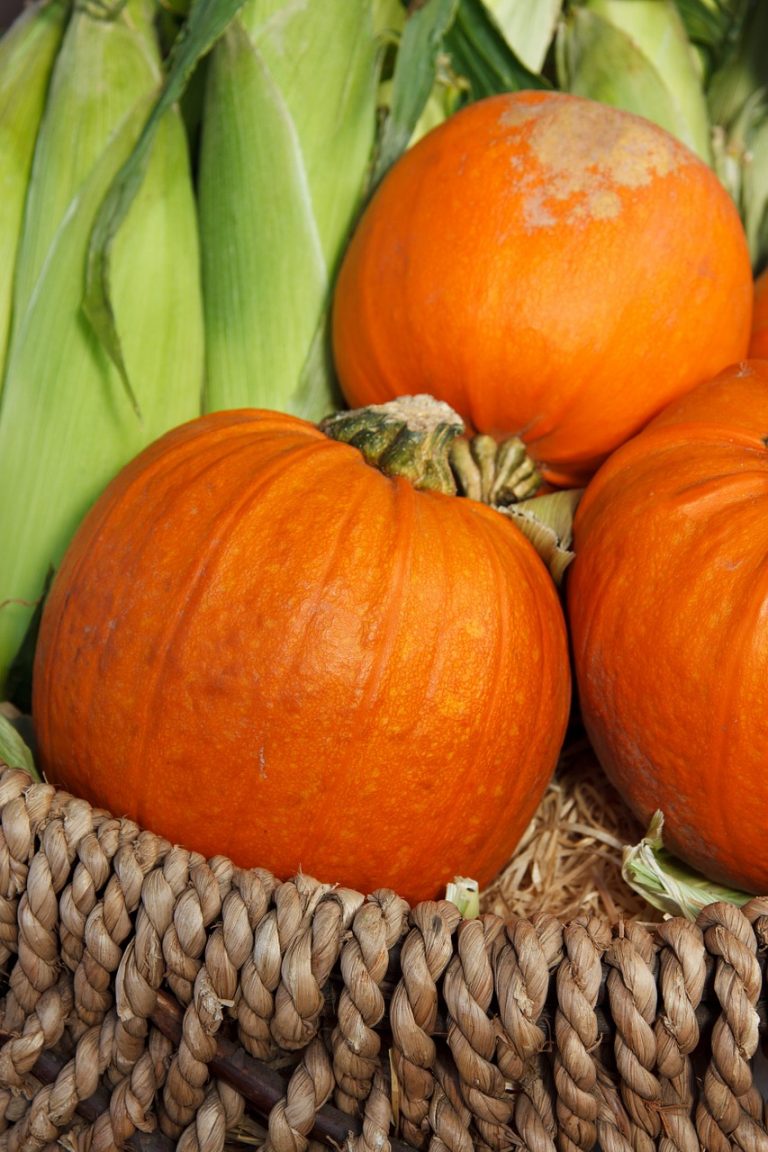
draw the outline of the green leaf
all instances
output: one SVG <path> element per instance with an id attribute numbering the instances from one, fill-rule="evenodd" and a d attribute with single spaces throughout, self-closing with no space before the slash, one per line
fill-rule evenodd
<path id="1" fill-rule="evenodd" d="M 676 0 L 676 4 L 690 41 L 697 48 L 702 59 L 706 63 L 705 80 L 733 45 L 753 0 Z"/>
<path id="2" fill-rule="evenodd" d="M 652 906 L 672 916 L 682 916 L 694 922 L 702 908 L 716 901 L 725 901 L 741 906 L 751 898 L 749 894 L 713 882 L 691 868 L 670 853 L 663 845 L 663 812 L 657 811 L 652 818 L 645 836 L 638 844 L 624 848 L 622 867 L 622 878 Z"/>
<path id="3" fill-rule="evenodd" d="M 527 67 L 511 48 L 497 22 L 482 0 L 461 0 L 456 18 L 446 38 L 446 47 L 450 54 L 454 67 L 468 82 L 472 101 L 499 93 L 530 89 L 551 88 L 550 84 L 543 76 Z"/>
<path id="4" fill-rule="evenodd" d="M 459 0 L 430 0 L 409 15 L 402 34 L 396 58 L 389 108 L 381 131 L 368 191 L 373 191 L 386 172 L 406 148 L 434 88 L 439 58 L 442 51 L 446 34 L 456 16 Z"/>
<path id="5" fill-rule="evenodd" d="M 507 42 L 521 62 L 534 73 L 541 72 L 554 36 L 563 5 L 563 0 L 539 0 L 534 5 L 528 0 L 485 0 L 486 5 Z"/>
<path id="6" fill-rule="evenodd" d="M 0 763 L 10 768 L 16 768 L 26 770 L 34 780 L 39 782 L 41 778 L 35 765 L 32 753 L 15 726 L 4 714 L 0 711 Z"/>
<path id="7" fill-rule="evenodd" d="M 746 232 L 753 269 L 757 270 L 763 267 L 768 256 L 768 89 L 760 88 L 751 95 L 727 130 L 721 129 L 715 133 L 715 166 L 718 174 L 737 206 Z"/>
<path id="8" fill-rule="evenodd" d="M 708 86 L 708 94 L 710 113 L 713 124 L 727 128 L 739 115 L 747 102 L 757 90 L 768 87 L 768 3 L 753 4 L 742 21 L 733 31 L 726 51 Z"/>
<path id="9" fill-rule="evenodd" d="M 708 91 L 710 114 L 714 128 L 714 147 L 716 171 L 737 205 L 747 234 L 753 267 L 762 267 L 768 254 L 768 171 L 766 167 L 768 148 L 768 4 L 753 4 L 734 30 L 725 53 L 711 79 Z"/>
<path id="10" fill-rule="evenodd" d="M 111 263 L 113 242 L 144 179 L 153 142 L 163 115 L 180 99 L 199 60 L 208 53 L 245 0 L 193 0 L 188 17 L 172 50 L 166 81 L 149 115 L 131 155 L 116 177 L 102 204 L 93 226 L 88 252 L 83 309 L 106 351 L 120 373 L 127 394 L 136 413 L 140 416 L 139 405 L 127 371 L 112 302 Z"/>

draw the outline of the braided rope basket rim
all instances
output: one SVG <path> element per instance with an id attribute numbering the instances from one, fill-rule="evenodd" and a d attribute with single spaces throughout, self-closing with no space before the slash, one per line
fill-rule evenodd
<path id="1" fill-rule="evenodd" d="M 721 1149 L 768 1150 L 763 1082 L 768 897 L 756 897 L 741 909 L 721 902 L 705 907 L 695 924 L 678 917 L 650 925 L 586 915 L 563 921 L 543 911 L 522 919 L 491 914 L 465 921 L 448 901 L 427 901 L 412 907 L 388 889 L 365 895 L 299 876 L 280 884 L 268 871 L 238 869 L 223 855 L 208 860 L 15 769 L 4 769 L 0 782 L 0 1149 L 218 1149 L 256 1144 L 278 1152 L 303 1152 L 311 1142 L 362 1152 L 456 1149 Z"/>

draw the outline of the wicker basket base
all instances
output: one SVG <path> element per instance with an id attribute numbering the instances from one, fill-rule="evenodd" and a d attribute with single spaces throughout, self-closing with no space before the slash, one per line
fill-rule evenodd
<path id="1" fill-rule="evenodd" d="M 763 1081 L 765 947 L 768 942 L 768 899 L 757 898 L 742 908 L 711 904 L 694 924 L 678 918 L 654 925 L 585 915 L 566 920 L 548 913 L 463 920 L 447 901 L 408 906 L 390 890 L 365 895 L 300 877 L 279 884 L 268 872 L 240 870 L 224 857 L 206 860 L 10 768 L 0 775 L 0 963 L 5 974 L 0 1012 L 0 1149 L 217 1149 L 255 1144 L 282 1152 L 301 1152 L 314 1140 L 360 1152 L 387 1149 L 569 1149 L 768 1149 Z"/>

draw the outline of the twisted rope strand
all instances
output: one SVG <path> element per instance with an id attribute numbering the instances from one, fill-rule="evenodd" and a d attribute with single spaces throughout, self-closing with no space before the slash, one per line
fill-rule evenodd
<path id="1" fill-rule="evenodd" d="M 697 920 L 709 953 L 716 957 L 714 988 L 721 1011 L 713 1026 L 711 1041 L 711 1058 L 704 1077 L 702 1099 L 697 1110 L 696 1123 L 700 1140 L 704 1147 L 718 1149 L 725 1146 L 726 1141 L 747 1152 L 768 1152 L 768 1139 L 754 1095 L 750 1062 L 759 1043 L 759 1018 L 756 1005 L 762 981 L 757 955 L 757 939 L 748 917 L 732 904 L 717 902 L 704 909 Z"/>
<path id="2" fill-rule="evenodd" d="M 356 911 L 340 955 L 340 970 L 343 983 L 336 1007 L 336 1024 L 331 1037 L 336 1107 L 354 1116 L 373 1091 L 373 1082 L 378 1074 L 377 1099 L 384 1090 L 384 1070 L 380 1062 L 381 1040 L 377 1030 L 385 1016 L 387 1006 L 382 986 L 389 968 L 391 950 L 399 943 L 407 929 L 408 904 L 391 890 L 382 889 L 373 893 Z M 367 1118 L 366 1139 L 372 1138 L 370 1134 L 373 1126 L 382 1122 L 383 1113 L 380 1106 L 372 1108 Z"/>
<path id="3" fill-rule="evenodd" d="M 757 897 L 743 908 L 710 904 L 695 925 L 677 918 L 651 927 L 583 917 L 565 924 L 545 913 L 504 921 L 490 914 L 467 922 L 445 901 L 409 906 L 389 891 L 364 896 L 301 876 L 281 882 L 262 870 L 238 870 L 226 857 L 202 858 L 11 770 L 0 772 L 0 1123 L 0 1152 L 106 1151 L 118 1148 L 219 1152 L 255 1138 L 270 1152 L 314 1152 L 319 1138 L 348 1152 L 407 1152 L 407 1147 L 435 1152 L 503 1152 L 520 1146 L 540 1152 L 630 1152 L 696 1152 L 696 1148 L 768 1152 L 761 1047 L 765 1039 L 768 897 Z"/>
<path id="4" fill-rule="evenodd" d="M 430 1139 L 428 1112 L 435 1081 L 433 1070 L 436 1058 L 436 1048 L 433 1036 L 438 1016 L 438 983 L 451 957 L 453 948 L 452 936 L 460 920 L 458 909 L 448 902 L 425 901 L 412 909 L 410 917 L 411 928 L 401 948 L 401 975 L 390 1002 L 390 1021 L 393 1043 L 392 1063 L 398 1086 L 401 1130 L 404 1139 L 415 1148 L 424 1148 Z"/>
<path id="5" fill-rule="evenodd" d="M 660 1121 L 662 1130 L 658 1145 L 660 1152 L 698 1152 L 699 1144 L 692 1118 L 695 1105 L 695 1088 L 691 1054 L 699 1044 L 700 1032 L 696 1011 L 704 991 L 706 975 L 706 955 L 701 929 L 680 917 L 661 923 L 656 932 L 661 948 L 659 955 L 659 984 L 662 1009 L 654 1022 L 657 1050 L 657 1067 L 661 1091 Z"/>
<path id="6" fill-rule="evenodd" d="M 609 927 L 595 917 L 574 919 L 563 928 L 564 957 L 556 971 L 557 1008 L 555 1015 L 555 1044 L 553 1068 L 556 1097 L 555 1106 L 559 1129 L 558 1145 L 561 1152 L 591 1152 L 597 1141 L 597 1124 L 599 1104 L 598 1067 L 594 1054 L 599 1044 L 598 1022 L 595 1009 L 600 991 L 603 973 L 602 958 L 610 943 L 611 936 Z"/>

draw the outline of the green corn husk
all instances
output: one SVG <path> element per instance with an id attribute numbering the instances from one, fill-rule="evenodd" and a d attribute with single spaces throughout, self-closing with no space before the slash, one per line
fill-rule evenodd
<path id="1" fill-rule="evenodd" d="M 115 18 L 95 16 L 83 6 L 76 5 L 51 78 L 49 98 L 35 151 L 14 289 L 14 310 L 17 316 L 23 315 L 64 214 L 109 141 L 136 104 L 137 96 L 150 90 L 159 82 L 159 63 L 151 29 L 149 0 L 130 0 Z"/>
<path id="2" fill-rule="evenodd" d="M 0 270 L 0 391 L 11 320 L 13 277 L 36 138 L 43 113 L 51 74 L 69 13 L 69 0 L 38 0 L 22 12 L 0 40 Z"/>
<path id="3" fill-rule="evenodd" d="M 741 906 L 750 899 L 749 894 L 712 881 L 690 867 L 666 849 L 663 842 L 664 817 L 662 811 L 656 811 L 652 817 L 645 835 L 636 845 L 625 845 L 622 858 L 622 879 L 651 905 L 669 916 L 682 916 L 694 922 L 703 908 L 716 901 L 722 901 Z"/>
<path id="4" fill-rule="evenodd" d="M 66 170 L 66 151 L 47 123 L 33 167 L 48 171 L 42 143 L 49 143 L 63 183 L 73 189 L 33 286 L 24 286 L 25 308 L 16 312 L 0 409 L 0 532 L 5 545 L 0 550 L 0 695 L 49 571 L 58 562 L 83 514 L 112 476 L 147 443 L 172 426 L 199 413 L 204 362 L 198 236 L 186 136 L 176 108 L 161 120 L 141 188 L 114 240 L 111 261 L 112 304 L 132 394 L 82 312 L 86 260 L 94 218 L 114 178 L 131 153 L 152 106 L 161 78 L 158 59 L 152 60 L 152 30 L 146 19 L 134 19 L 130 3 L 117 18 L 141 41 L 130 82 L 132 106 L 105 135 L 95 105 L 116 77 L 127 86 L 123 36 L 109 40 L 121 58 L 92 67 L 99 54 L 88 35 L 103 43 L 102 23 L 84 10 L 74 12 L 57 62 L 67 74 L 54 77 L 58 99 L 50 114 L 71 144 L 76 130 L 85 153 L 90 130 L 87 112 L 93 110 L 102 147 L 87 175 Z M 37 235 L 24 233 L 18 258 L 36 265 L 40 258 Z M 93 83 L 92 102 L 83 104 L 81 91 Z"/>
<path id="5" fill-rule="evenodd" d="M 768 5 L 754 5 L 747 12 L 744 20 L 734 32 L 711 77 L 708 87 L 710 115 L 714 128 L 715 169 L 737 205 L 746 230 L 753 266 L 757 270 L 762 269 L 768 259 Z"/>
<path id="6" fill-rule="evenodd" d="M 374 140 L 376 91 L 376 46 L 371 4 L 336 0 L 300 6 L 281 0 L 249 0 L 218 42 L 209 58 L 200 150 L 199 203 L 207 350 L 206 410 L 252 405 L 278 409 L 319 420 L 338 404 L 328 346 L 328 315 L 333 276 L 361 198 Z"/>
<path id="7" fill-rule="evenodd" d="M 509 45 L 525 66 L 534 72 L 541 72 L 556 30 L 563 6 L 563 0 L 539 0 L 534 5 L 528 0 L 485 0 L 485 4 L 495 19 Z"/>
<path id="8" fill-rule="evenodd" d="M 21 769 L 29 773 L 33 780 L 40 781 L 41 777 L 35 765 L 34 759 L 31 751 L 18 730 L 4 714 L 0 711 L 0 765 Z"/>
<path id="9" fill-rule="evenodd" d="M 736 204 L 746 232 L 752 265 L 756 272 L 765 267 L 768 256 L 768 89 L 754 91 L 727 127 L 717 128 L 715 135 L 715 170 Z"/>
<path id="10" fill-rule="evenodd" d="M 430 0 L 429 4 L 416 9 L 404 18 L 397 30 L 398 45 L 392 75 L 381 81 L 378 90 L 381 125 L 366 190 L 366 197 L 370 196 L 388 170 L 406 148 L 450 115 L 458 102 L 459 90 L 454 76 L 440 74 L 446 33 L 455 19 L 459 0 Z"/>
<path id="11" fill-rule="evenodd" d="M 589 97 L 643 116 L 662 126 L 688 146 L 706 163 L 712 164 L 711 126 L 698 62 L 674 0 L 587 0 L 584 4 L 574 5 L 560 26 L 556 40 L 556 59 L 559 86 L 575 94 Z"/>

